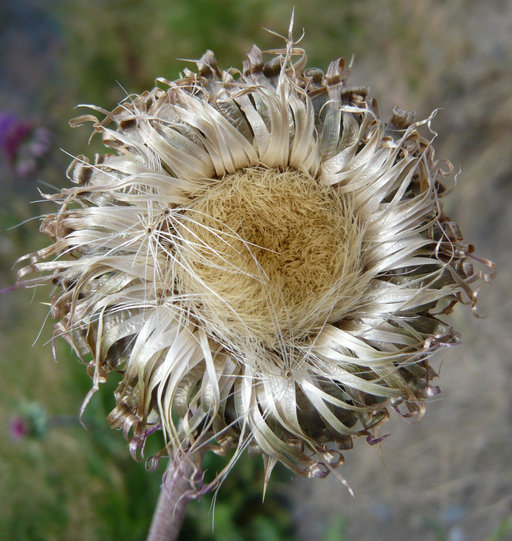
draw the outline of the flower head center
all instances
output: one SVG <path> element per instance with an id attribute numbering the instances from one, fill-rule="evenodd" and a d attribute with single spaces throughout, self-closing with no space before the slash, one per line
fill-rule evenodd
<path id="1" fill-rule="evenodd" d="M 179 233 L 182 239 L 178 249 L 176 271 L 179 292 L 189 300 L 192 312 L 213 332 L 233 343 L 233 339 L 255 341 L 271 348 L 289 338 L 301 338 L 316 330 L 332 317 L 337 319 L 353 296 L 354 278 L 361 273 L 361 230 L 349 200 L 340 197 L 334 189 L 321 183 L 307 174 L 291 169 L 280 171 L 275 169 L 249 168 L 223 178 L 213 185 L 186 210 Z"/>

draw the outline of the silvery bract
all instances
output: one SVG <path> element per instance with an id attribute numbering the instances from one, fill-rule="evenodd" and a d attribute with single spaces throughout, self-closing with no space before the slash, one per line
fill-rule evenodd
<path id="1" fill-rule="evenodd" d="M 97 156 L 93 165 L 82 155 L 74 161 L 72 178 L 76 185 L 46 197 L 59 205 L 56 214 L 47 216 L 41 228 L 55 243 L 30 256 L 30 264 L 20 271 L 20 281 L 27 285 L 50 280 L 61 289 L 51 301 L 57 336 L 64 336 L 82 356 L 93 355 L 88 364 L 94 393 L 113 371 L 122 373 L 109 423 L 123 430 L 135 454 L 151 432 L 161 428 L 167 444 L 159 456 L 169 454 L 177 465 L 201 447 L 221 453 L 235 448 L 232 459 L 209 488 L 220 482 L 243 449 L 263 456 L 268 477 L 277 460 L 299 474 L 322 478 L 344 461 L 341 452 L 352 447 L 352 437 L 364 435 L 371 444 L 379 440 L 378 426 L 387 418 L 390 407 L 403 416 L 422 415 L 425 400 L 438 392 L 429 359 L 436 350 L 458 343 L 457 333 L 440 318 L 460 302 L 475 308 L 477 286 L 491 275 L 473 271 L 472 260 L 493 266 L 471 255 L 472 247 L 464 243 L 457 225 L 445 216 L 441 202 L 450 165 L 435 158 L 430 118 L 416 123 L 412 114 L 396 109 L 389 123 L 380 120 L 375 99 L 348 83 L 343 59 L 332 61 L 327 70 L 305 69 L 306 55 L 289 40 L 283 50 L 271 51 L 269 62 L 255 45 L 240 70 L 220 71 L 213 53 L 207 52 L 198 63 L 197 73 L 188 70 L 176 81 L 157 80 L 160 87 L 126 99 L 112 113 L 92 106 L 104 119 L 89 114 L 73 121 L 76 126 L 90 120 L 113 154 Z M 39 278 L 24 278 L 37 271 Z"/>

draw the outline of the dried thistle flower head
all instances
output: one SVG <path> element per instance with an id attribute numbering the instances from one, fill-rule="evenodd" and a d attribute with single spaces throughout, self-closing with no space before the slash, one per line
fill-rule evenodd
<path id="1" fill-rule="evenodd" d="M 199 60 L 197 73 L 188 70 L 177 81 L 158 80 L 160 87 L 126 99 L 112 113 L 93 107 L 104 119 L 89 114 L 72 121 L 75 126 L 90 120 L 113 154 L 97 156 L 94 164 L 79 156 L 71 166 L 76 186 L 47 197 L 60 205 L 57 214 L 47 216 L 41 228 L 55 243 L 31 256 L 31 264 L 20 271 L 20 280 L 35 272 L 57 284 L 62 290 L 51 300 L 57 335 L 65 337 L 81 355 L 93 354 L 88 364 L 95 392 L 113 370 L 123 375 L 109 421 L 113 428 L 122 428 L 135 453 L 155 429 L 163 429 L 167 445 L 159 455 L 169 454 L 176 461 L 204 446 L 220 453 L 235 448 L 234 457 L 213 483 L 220 482 L 243 449 L 263 455 L 268 475 L 278 460 L 298 474 L 322 478 L 339 465 L 354 436 L 365 436 L 370 443 L 379 442 L 378 426 L 387 419 L 390 406 L 404 416 L 422 415 L 425 400 L 438 392 L 429 359 L 436 350 L 458 343 L 457 333 L 437 315 L 446 314 L 459 302 L 475 308 L 477 287 L 492 274 L 492 264 L 472 256 L 472 246 L 465 244 L 457 226 L 444 215 L 441 199 L 451 167 L 434 156 L 430 118 L 415 123 L 413 115 L 396 108 L 390 122 L 380 120 L 375 100 L 364 89 L 350 86 L 344 59 L 332 61 L 326 72 L 305 68 L 307 55 L 288 38 L 284 49 L 271 51 L 268 62 L 255 45 L 240 70 L 222 71 L 210 50 Z M 489 267 L 491 272 L 473 271 L 472 259 Z"/>

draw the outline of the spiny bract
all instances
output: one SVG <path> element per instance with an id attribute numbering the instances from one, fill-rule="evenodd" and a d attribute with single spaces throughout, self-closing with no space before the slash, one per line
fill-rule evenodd
<path id="1" fill-rule="evenodd" d="M 343 461 L 342 451 L 351 448 L 353 436 L 365 436 L 370 444 L 379 441 L 378 427 L 393 408 L 404 416 L 422 415 L 425 400 L 438 392 L 428 358 L 438 349 L 458 343 L 457 333 L 437 316 L 448 313 L 458 301 L 476 307 L 476 288 L 492 274 L 492 263 L 474 257 L 456 225 L 445 216 L 440 199 L 445 189 L 442 179 L 452 172 L 449 163 L 435 160 L 430 118 L 416 123 L 411 114 L 397 108 L 387 124 L 379 118 L 376 102 L 364 88 L 350 86 L 344 59 L 332 61 L 325 74 L 320 69 L 305 69 L 307 55 L 289 39 L 282 50 L 270 51 L 269 62 L 255 45 L 240 70 L 221 71 L 210 50 L 198 62 L 198 73 L 187 70 L 178 81 L 157 80 L 158 88 L 128 98 L 111 112 L 92 106 L 104 119 L 88 114 L 72 121 L 75 126 L 90 120 L 113 154 L 97 156 L 94 165 L 81 155 L 71 164 L 75 186 L 46 197 L 59 205 L 58 213 L 47 216 L 41 228 L 55 243 L 33 255 L 18 277 L 26 285 L 52 280 L 62 290 L 51 301 L 57 336 L 64 336 L 82 356 L 91 354 L 88 364 L 95 392 L 113 370 L 124 375 L 115 393 L 116 405 L 108 419 L 112 427 L 123 429 L 135 455 L 153 431 L 162 429 L 167 444 L 158 456 L 169 454 L 177 466 L 201 448 L 223 453 L 235 448 L 231 461 L 207 488 L 218 485 L 243 449 L 263 456 L 268 476 L 278 460 L 298 474 L 323 478 Z M 474 272 L 471 259 L 490 267 L 490 273 Z M 24 277 L 36 271 L 42 276 L 29 280 Z"/>

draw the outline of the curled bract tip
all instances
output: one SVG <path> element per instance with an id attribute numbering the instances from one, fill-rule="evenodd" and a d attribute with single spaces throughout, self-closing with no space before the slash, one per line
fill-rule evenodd
<path id="1" fill-rule="evenodd" d="M 200 466 L 195 462 L 189 488 L 200 492 L 219 484 L 244 450 L 263 456 L 267 480 L 277 461 L 305 477 L 325 477 L 344 462 L 343 454 L 359 435 L 373 445 L 383 440 L 375 431 L 395 409 L 402 418 L 421 418 L 426 400 L 440 391 L 429 361 L 435 352 L 459 343 L 458 335 L 444 317 L 459 303 L 476 310 L 478 288 L 494 276 L 494 264 L 473 254 L 456 224 L 445 215 L 442 202 L 451 168 L 435 157 L 432 117 L 417 121 L 412 113 L 396 108 L 388 123 L 380 118 L 377 104 L 366 88 L 351 85 L 344 59 L 336 59 L 324 71 L 306 68 L 306 54 L 289 38 L 281 49 L 265 53 L 254 45 L 240 69 L 222 70 L 211 50 L 174 82 L 159 78 L 157 87 L 127 99 L 110 112 L 98 107 L 71 122 L 74 127 L 89 122 L 111 152 L 94 158 L 76 157 L 68 174 L 74 185 L 50 197 L 62 207 L 41 226 L 53 243 L 30 256 L 30 265 L 20 270 L 20 284 L 29 273 L 54 282 L 60 289 L 51 301 L 57 334 L 66 338 L 87 362 L 94 391 L 115 372 L 122 375 L 108 420 L 112 427 L 122 429 L 134 457 L 143 452 L 145 440 L 158 430 L 164 433 L 165 447 L 147 466 L 167 455 L 185 467 L 200 448 L 224 454 L 233 449 L 232 459 L 211 484 L 200 484 Z"/>

